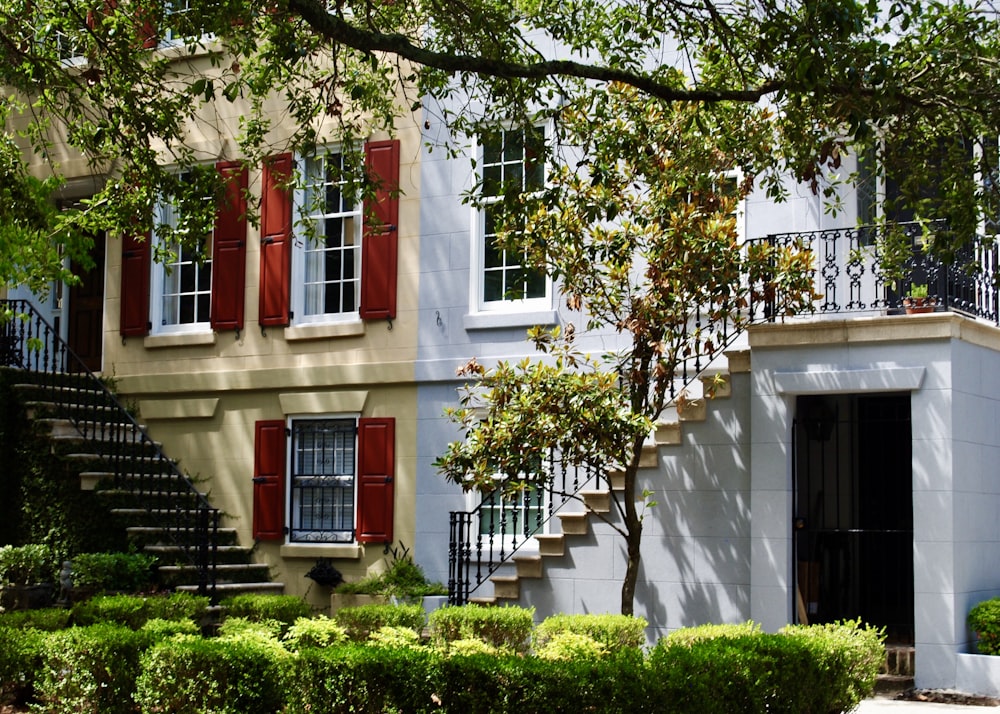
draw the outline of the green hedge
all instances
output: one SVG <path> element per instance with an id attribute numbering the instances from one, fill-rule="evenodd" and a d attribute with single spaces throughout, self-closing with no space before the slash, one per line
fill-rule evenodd
<path id="1" fill-rule="evenodd" d="M 532 631 L 534 610 L 514 606 L 502 607 L 485 607 L 474 605 L 467 605 L 460 607 L 443 607 L 431 613 L 429 623 L 433 640 L 440 646 L 457 641 L 471 639 L 479 639 L 494 647 L 519 652 L 526 651 Z"/>
<path id="2" fill-rule="evenodd" d="M 1000 655 L 1000 598 L 994 598 L 979 603 L 970 610 L 967 619 L 969 627 L 976 635 L 978 639 L 977 644 L 978 651 L 982 654 L 993 655 Z"/>
<path id="3" fill-rule="evenodd" d="M 169 595 L 144 596 L 123 594 L 97 596 L 73 606 L 71 620 L 78 625 L 89 625 L 108 622 L 125 625 L 133 629 L 139 629 L 148 621 L 153 619 L 198 621 L 204 614 L 209 603 L 209 598 L 183 592 L 177 592 Z"/>
<path id="4" fill-rule="evenodd" d="M 342 608 L 334 613 L 333 618 L 346 632 L 348 638 L 356 642 L 362 642 L 382 627 L 400 627 L 409 628 L 420 634 L 426 621 L 426 615 L 421 606 L 416 604 L 402 605 L 391 605 L 372 604 Z"/>
<path id="5" fill-rule="evenodd" d="M 210 639 L 183 637 L 160 643 L 146 652 L 141 659 L 141 672 L 136 683 L 136 701 L 144 714 L 167 712 L 175 714 L 271 714 L 281 710 L 285 699 L 282 671 L 286 657 L 282 656 L 280 648 L 254 637 L 225 637 Z"/>
<path id="6" fill-rule="evenodd" d="M 140 673 L 140 654 L 155 641 L 155 635 L 148 631 L 132 629 L 123 625 L 104 623 L 85 627 L 75 627 L 45 635 L 43 643 L 42 666 L 35 685 L 36 697 L 41 706 L 39 710 L 51 714 L 133 714 L 135 707 L 133 699 L 137 679 Z"/>
<path id="7" fill-rule="evenodd" d="M 101 553 L 82 553 L 74 557 L 71 562 L 71 567 L 73 587 L 86 589 L 135 592 L 148 588 L 153 579 L 153 569 L 157 561 L 155 557 L 144 553 L 128 552 L 103 552 Z"/>
<path id="8" fill-rule="evenodd" d="M 36 679 L 41 668 L 44 645 L 44 633 L 38 630 L 27 628 L 0 626 L 0 702 L 10 702 L 23 703 L 33 696 Z"/>
<path id="9" fill-rule="evenodd" d="M 563 614 L 548 617 L 533 630 L 533 645 L 536 649 L 543 647 L 558 635 L 569 633 L 586 636 L 599 643 L 610 652 L 625 648 L 638 648 L 645 644 L 645 629 L 648 623 L 644 618 L 617 614 L 580 614 L 568 615 Z"/>
<path id="10" fill-rule="evenodd" d="M 273 620 L 282 623 L 285 630 L 301 617 L 309 617 L 312 613 L 312 609 L 306 601 L 298 597 L 289 595 L 245 594 L 241 594 L 223 600 L 221 604 L 227 616 L 247 619 L 253 621 Z"/>

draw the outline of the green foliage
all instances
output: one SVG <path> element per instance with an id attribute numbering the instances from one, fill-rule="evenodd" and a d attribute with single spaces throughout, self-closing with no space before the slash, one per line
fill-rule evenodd
<path id="1" fill-rule="evenodd" d="M 709 624 L 679 629 L 669 633 L 665 640 L 671 644 L 683 644 L 689 646 L 695 642 L 722 637 L 735 638 L 754 635 L 760 633 L 760 625 L 751 621 L 743 623 L 733 624 Z"/>
<path id="2" fill-rule="evenodd" d="M 144 553 L 132 552 L 107 552 L 103 553 L 81 553 L 72 558 L 72 578 L 74 587 L 104 590 L 135 592 L 148 587 L 152 580 L 152 570 L 157 562 L 155 557 Z"/>
<path id="3" fill-rule="evenodd" d="M 8 545 L 0 547 L 0 584 L 29 585 L 53 581 L 57 569 L 55 557 L 50 548 L 44 544 L 35 543 L 19 546 Z"/>
<path id="4" fill-rule="evenodd" d="M 421 643 L 420 634 L 413 629 L 408 627 L 390 626 L 383 626 L 369 635 L 368 643 L 375 646 L 395 648 L 404 647 L 420 647 Z"/>
<path id="5" fill-rule="evenodd" d="M 784 627 L 780 633 L 787 637 L 801 639 L 810 651 L 810 655 L 817 663 L 823 679 L 828 682 L 827 694 L 829 711 L 851 711 L 873 691 L 879 672 L 885 661 L 884 631 L 862 623 L 859 619 L 814 626 L 795 625 Z"/>
<path id="6" fill-rule="evenodd" d="M 533 635 L 533 646 L 536 650 L 545 646 L 558 635 L 565 633 L 572 633 L 586 636 L 598 643 L 604 648 L 612 651 L 624 648 L 638 648 L 645 644 L 645 629 L 648 624 L 645 618 L 614 614 L 579 614 L 569 615 L 561 614 L 548 617 L 535 628 Z"/>
<path id="7" fill-rule="evenodd" d="M 195 622 L 189 619 L 171 619 L 153 618 L 145 622 L 141 628 L 144 632 L 150 633 L 155 641 L 159 641 L 180 636 L 196 636 L 200 634 L 200 628 Z"/>
<path id="8" fill-rule="evenodd" d="M 31 696 L 36 678 L 41 669 L 43 641 L 43 632 L 29 627 L 11 626 L 4 620 L 0 625 L 0 702 L 11 701 L 25 701 Z"/>
<path id="9" fill-rule="evenodd" d="M 283 639 L 284 646 L 289 650 L 295 652 L 308 648 L 332 646 L 347 641 L 347 632 L 338 622 L 323 615 L 312 618 L 299 618 L 288 630 Z"/>
<path id="10" fill-rule="evenodd" d="M 979 603 L 970 609 L 967 619 L 968 626 L 977 636 L 977 648 L 980 653 L 990 655 L 1000 655 L 1000 598 L 994 598 Z"/>
<path id="11" fill-rule="evenodd" d="M 0 613 L 0 627 L 15 629 L 21 628 L 26 629 L 30 628 L 45 631 L 53 631 L 63 629 L 69 626 L 71 612 L 64 608 L 54 607 L 52 608 L 45 608 L 7 611 Z"/>
<path id="12" fill-rule="evenodd" d="M 148 621 L 153 619 L 198 621 L 205 612 L 208 605 L 208 598 L 178 591 L 169 595 L 160 595 L 146 596 L 123 594 L 98 596 L 76 604 L 72 610 L 72 621 L 79 625 L 90 625 L 105 622 L 117 623 L 138 630 Z"/>
<path id="13" fill-rule="evenodd" d="M 459 607 L 444 607 L 432 612 L 429 618 L 432 639 L 436 645 L 443 647 L 450 642 L 463 639 L 478 639 L 494 647 L 508 649 L 515 652 L 525 652 L 528 646 L 533 626 L 534 608 L 509 607 L 484 607 L 476 605 L 466 605 Z"/>
<path id="14" fill-rule="evenodd" d="M 436 691 L 432 677 L 435 658 L 430 650 L 407 647 L 374 647 L 351 644 L 340 647 L 304 650 L 294 661 L 288 677 L 286 714 L 339 714 L 343 712 L 404 712 L 414 714 L 439 710 L 433 699 Z M 448 711 L 465 711 L 460 708 Z"/>
<path id="15" fill-rule="evenodd" d="M 335 588 L 335 592 L 345 594 L 360 594 L 379 595 L 404 599 L 418 598 L 431 595 L 447 595 L 447 588 L 439 583 L 428 582 L 421 568 L 404 549 L 402 556 L 393 550 L 394 557 L 385 572 L 367 576 L 357 581 L 342 583 Z"/>
<path id="16" fill-rule="evenodd" d="M 550 660 L 583 659 L 595 659 L 607 655 L 607 646 L 587 634 L 566 630 L 552 633 L 542 643 L 535 646 L 535 656 L 541 659 Z"/>
<path id="17" fill-rule="evenodd" d="M 51 714 L 133 714 L 135 706 L 133 696 L 140 671 L 140 654 L 154 642 L 154 636 L 151 632 L 136 631 L 122 625 L 104 623 L 85 627 L 75 627 L 47 634 L 43 643 L 42 667 L 36 682 L 36 694 L 39 704 L 34 710 Z"/>
<path id="18" fill-rule="evenodd" d="M 227 617 L 218 628 L 220 637 L 255 639 L 260 641 L 277 643 L 282 637 L 284 630 L 288 628 L 284 623 L 271 619 L 250 619 L 243 617 Z"/>
<path id="19" fill-rule="evenodd" d="M 278 595 L 254 594 L 250 593 L 237 595 L 223 600 L 221 604 L 227 617 L 239 617 L 254 621 L 273 620 L 280 622 L 285 630 L 300 618 L 312 615 L 311 608 L 307 602 L 299 597 L 288 595 Z"/>
<path id="20" fill-rule="evenodd" d="M 406 605 L 385 605 L 374 604 L 342 608 L 333 613 L 333 618 L 346 632 L 349 639 L 358 642 L 368 639 L 371 634 L 383 627 L 405 627 L 419 633 L 425 624 L 426 616 L 421 606 L 416 604 Z"/>
<path id="21" fill-rule="evenodd" d="M 141 672 L 136 683 L 136 700 L 142 712 L 170 712 L 176 714 L 268 714 L 281 710 L 284 699 L 282 680 L 283 657 L 278 655 L 278 650 L 251 637 L 204 639 L 193 637 L 184 637 L 160 643 L 142 656 Z"/>

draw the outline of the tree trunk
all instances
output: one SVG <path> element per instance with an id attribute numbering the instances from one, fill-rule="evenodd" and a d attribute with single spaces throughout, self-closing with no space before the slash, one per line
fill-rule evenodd
<path id="1" fill-rule="evenodd" d="M 621 615 L 633 615 L 635 593 L 639 572 L 641 553 L 642 522 L 636 507 L 637 474 L 642 445 L 641 440 L 636 446 L 630 463 L 626 466 L 624 476 L 624 494 L 625 537 L 627 554 L 627 566 L 625 576 L 622 583 L 621 598 Z"/>

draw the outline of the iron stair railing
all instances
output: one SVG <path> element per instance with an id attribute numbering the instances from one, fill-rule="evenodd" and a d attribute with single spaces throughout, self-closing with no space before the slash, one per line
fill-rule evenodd
<path id="1" fill-rule="evenodd" d="M 115 488 L 129 494 L 190 564 L 197 568 L 198 592 L 216 603 L 218 529 L 220 514 L 197 489 L 195 485 L 160 448 L 100 379 L 91 372 L 28 300 L 0 300 L 0 364 L 33 373 L 32 385 L 41 390 L 45 401 L 54 406 L 56 416 L 70 421 L 113 476 Z"/>

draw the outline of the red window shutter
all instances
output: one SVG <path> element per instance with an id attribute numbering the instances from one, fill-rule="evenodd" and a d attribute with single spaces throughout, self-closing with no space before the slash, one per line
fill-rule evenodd
<path id="1" fill-rule="evenodd" d="M 150 288 L 150 234 L 141 235 L 125 235 L 122 239 L 121 281 L 120 296 L 120 334 L 124 337 L 147 335 L 150 331 L 149 312 Z"/>
<path id="2" fill-rule="evenodd" d="M 264 420 L 255 423 L 255 449 L 253 483 L 253 537 L 258 540 L 279 540 L 284 538 L 285 466 L 285 455 L 286 447 L 285 424 L 284 420 Z"/>
<path id="3" fill-rule="evenodd" d="M 363 418 L 359 420 L 358 443 L 358 466 L 357 493 L 358 509 L 357 538 L 358 543 L 369 542 L 391 542 L 393 537 L 394 469 L 394 430 L 395 420 L 391 418 Z"/>
<path id="4" fill-rule="evenodd" d="M 287 153 L 268 158 L 264 163 L 261 214 L 261 245 L 259 321 L 261 326 L 284 326 L 290 323 L 290 281 L 292 234 L 292 199 L 290 189 L 285 185 L 292 175 L 292 155 Z"/>
<path id="5" fill-rule="evenodd" d="M 225 183 L 225 191 L 218 209 L 213 237 L 211 313 L 211 327 L 216 330 L 242 330 L 244 322 L 246 248 L 246 194 L 248 175 L 246 168 L 238 162 L 222 162 L 216 165 Z"/>
<path id="6" fill-rule="evenodd" d="M 398 232 L 398 199 L 400 144 L 398 140 L 367 142 L 366 147 L 366 168 L 369 178 L 376 183 L 375 201 L 366 201 L 364 209 L 365 231 L 362 248 L 362 264 L 360 316 L 364 319 L 394 318 L 396 314 L 397 248 Z"/>

